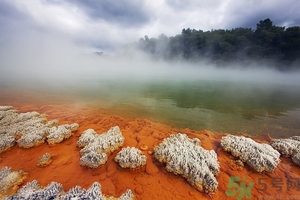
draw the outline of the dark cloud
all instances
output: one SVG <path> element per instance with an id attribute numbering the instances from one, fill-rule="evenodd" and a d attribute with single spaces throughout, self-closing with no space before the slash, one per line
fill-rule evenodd
<path id="1" fill-rule="evenodd" d="M 273 22 L 273 25 L 280 26 L 290 27 L 293 26 L 299 26 L 300 22 L 300 18 L 294 17 L 296 18 L 288 18 L 282 17 L 275 15 L 272 13 L 267 14 L 269 13 L 262 12 L 264 13 L 258 13 L 257 15 L 253 16 L 249 16 L 249 17 L 244 19 L 242 23 L 236 25 L 240 27 L 247 27 L 255 29 L 260 20 L 264 20 L 268 18 Z"/>
<path id="2" fill-rule="evenodd" d="M 13 6 L 9 4 L 4 1 L 0 1 L 0 19 L 2 20 L 7 19 L 5 20 L 18 19 L 23 18 L 25 15 L 16 10 L 17 9 Z"/>
<path id="3" fill-rule="evenodd" d="M 207 10 L 218 8 L 221 4 L 222 6 L 222 0 L 212 0 L 208 1 L 190 0 L 165 0 L 167 5 L 176 10 L 178 10 L 180 11 L 188 9 L 188 10 L 203 9 L 201 8 L 209 9 Z M 223 2 L 225 2 L 224 0 Z"/>
<path id="4" fill-rule="evenodd" d="M 90 18 L 103 20 L 123 26 L 141 26 L 149 22 L 150 17 L 146 9 L 143 1 L 133 0 L 129 0 L 125 1 L 121 0 L 107 1 L 85 0 L 84 1 L 80 0 L 69 0 L 69 2 L 76 5 L 81 8 L 87 13 Z"/>
<path id="5" fill-rule="evenodd" d="M 0 1 L 0 22 L 1 30 L 5 32 L 5 28 L 9 28 L 14 26 L 12 26 L 15 22 L 19 21 L 23 21 L 29 18 L 28 17 L 26 14 L 25 14 L 16 9 L 17 8 L 10 4 L 9 4 L 4 1 Z"/>
<path id="6" fill-rule="evenodd" d="M 284 2 L 278 0 L 274 0 L 271 4 L 266 1 L 242 3 L 234 5 L 228 6 L 228 9 L 226 13 L 227 17 L 227 23 L 229 27 L 231 22 L 231 28 L 240 27 L 247 27 L 255 29 L 256 25 L 260 21 L 268 18 L 272 20 L 274 25 L 279 26 L 284 26 L 288 27 L 293 26 L 299 26 L 300 18 L 300 14 L 298 10 L 300 6 L 300 1 L 296 0 L 287 0 Z"/>
<path id="7" fill-rule="evenodd" d="M 44 34 L 53 34 L 58 37 L 69 39 L 80 45 L 85 45 L 101 49 L 113 49 L 128 43 L 134 42 L 145 35 L 152 37 L 156 37 L 163 33 L 168 36 L 173 36 L 180 33 L 183 28 L 200 29 L 205 31 L 213 29 L 229 29 L 240 27 L 256 28 L 256 24 L 261 20 L 268 18 L 272 20 L 274 25 L 287 27 L 300 25 L 300 14 L 298 10 L 300 6 L 300 0 L 273 0 L 271 3 L 269 0 L 253 1 L 227 0 L 213 0 L 209 1 L 189 0 L 163 0 L 159 1 L 147 0 L 40 0 L 0 0 L 0 41 L 6 40 L 13 35 L 22 35 L 26 38 L 25 34 L 34 31 Z"/>
<path id="8" fill-rule="evenodd" d="M 19 10 L 14 6 L 5 2 L 6 1 L 0 1 L 0 40 L 1 44 L 12 42 L 19 35 L 25 34 L 25 30 L 32 30 L 36 28 L 34 21 L 28 15 L 23 12 Z"/>

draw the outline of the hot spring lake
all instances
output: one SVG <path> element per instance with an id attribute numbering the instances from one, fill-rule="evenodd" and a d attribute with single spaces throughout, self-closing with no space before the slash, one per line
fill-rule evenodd
<path id="1" fill-rule="evenodd" d="M 25 66 L 17 64 L 10 67 L 0 68 L 0 101 L 6 98 L 6 102 L 10 102 L 1 91 L 12 91 L 20 103 L 42 104 L 66 104 L 74 106 L 81 105 L 103 110 L 115 115 L 132 118 L 144 118 L 156 122 L 165 124 L 180 129 L 189 128 L 193 130 L 200 130 L 204 129 L 219 133 L 227 133 L 236 134 L 245 133 L 253 135 L 268 134 L 274 138 L 300 135 L 300 72 L 282 72 L 260 67 L 247 69 L 241 68 L 216 68 L 204 65 L 203 66 L 189 65 L 185 63 L 169 63 L 145 60 L 131 61 L 133 60 L 115 58 L 101 59 L 88 58 L 82 59 L 69 59 L 70 63 L 35 65 L 29 65 Z M 32 92 L 38 96 L 22 97 L 21 93 Z"/>
<path id="2" fill-rule="evenodd" d="M 246 133 L 253 135 L 268 134 L 275 138 L 296 135 L 300 135 L 300 87 L 296 85 L 274 84 L 234 81 L 199 80 L 183 81 L 145 81 L 125 80 L 121 81 L 111 80 L 96 80 L 94 79 L 80 84 L 59 84 L 52 86 L 46 85 L 39 88 L 35 88 L 34 91 L 42 95 L 53 95 L 47 98 L 48 103 L 66 104 L 91 106 L 105 110 L 112 114 L 124 117 L 137 118 L 145 118 L 155 122 L 163 123 L 178 128 L 189 128 L 195 130 L 199 130 L 206 129 L 218 133 L 224 132 L 233 134 Z"/>

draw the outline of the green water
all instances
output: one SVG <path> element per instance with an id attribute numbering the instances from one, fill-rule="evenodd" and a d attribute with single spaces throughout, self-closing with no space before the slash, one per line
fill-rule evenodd
<path id="1" fill-rule="evenodd" d="M 220 133 L 224 132 L 233 134 L 246 133 L 254 135 L 265 134 L 269 134 L 274 137 L 286 137 L 294 135 L 300 135 L 300 87 L 296 85 L 274 84 L 265 84 L 244 82 L 203 80 L 179 81 L 90 81 L 78 88 L 68 88 L 70 95 L 74 96 L 75 101 L 83 103 L 89 103 L 102 109 L 105 109 L 112 113 L 126 117 L 137 118 L 146 118 L 156 122 L 164 123 L 177 128 L 188 128 L 196 130 L 200 130 L 205 129 Z"/>
<path id="2" fill-rule="evenodd" d="M 114 114 L 132 118 L 146 118 L 156 122 L 163 123 L 179 129 L 189 128 L 196 130 L 208 129 L 214 132 L 235 134 L 246 133 L 255 135 L 264 134 L 269 134 L 274 137 L 286 137 L 300 134 L 300 72 L 294 72 L 284 73 L 263 68 L 247 69 L 234 69 L 205 67 L 172 63 L 165 66 L 165 63 L 156 62 L 148 63 L 143 61 L 137 63 L 118 61 L 105 62 L 97 59 L 95 63 L 83 62 L 77 65 L 67 67 L 37 68 L 29 68 L 25 71 L 18 68 L 0 68 L 0 88 L 7 88 L 12 87 L 24 90 L 33 90 L 42 94 L 49 94 L 54 93 L 57 98 L 51 102 L 77 104 L 84 104 L 109 111 Z"/>

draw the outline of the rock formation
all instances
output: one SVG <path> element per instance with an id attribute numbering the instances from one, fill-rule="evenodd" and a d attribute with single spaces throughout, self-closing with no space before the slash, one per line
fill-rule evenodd
<path id="1" fill-rule="evenodd" d="M 37 166 L 44 167 L 50 165 L 50 164 L 52 161 L 51 155 L 48 153 L 46 153 L 43 155 L 38 159 Z"/>
<path id="2" fill-rule="evenodd" d="M 70 125 L 69 124 L 61 125 L 56 127 L 52 127 L 49 131 L 49 135 L 47 135 L 47 141 L 49 144 L 53 144 L 62 142 L 64 139 L 68 139 L 72 134 L 72 132 L 78 130 L 79 125 L 75 123 Z"/>
<path id="3" fill-rule="evenodd" d="M 92 168 L 96 168 L 100 166 L 100 165 L 104 165 L 107 161 L 108 157 L 106 153 L 102 153 L 97 151 L 91 151 L 82 155 L 80 159 L 80 165 L 85 166 Z"/>
<path id="4" fill-rule="evenodd" d="M 130 200 L 134 199 L 134 195 L 129 189 L 122 195 L 118 198 L 112 197 L 107 197 L 102 194 L 101 187 L 100 183 L 94 182 L 91 187 L 87 190 L 78 186 L 73 187 L 69 191 L 65 192 L 61 184 L 56 182 L 52 182 L 45 188 L 41 187 L 37 181 L 33 180 L 32 182 L 29 182 L 24 186 L 18 190 L 17 194 L 16 194 L 5 199 L 7 200 L 24 199 L 49 199 L 68 200 L 72 199 L 99 200 L 113 199 L 126 200 Z"/>
<path id="5" fill-rule="evenodd" d="M 8 191 L 14 188 L 12 187 L 14 187 L 21 184 L 27 177 L 28 175 L 27 173 L 21 170 L 22 171 L 14 171 L 10 168 L 6 166 L 0 170 L 0 199 L 2 199 L 2 197 L 6 195 Z"/>
<path id="6" fill-rule="evenodd" d="M 292 161 L 297 165 L 300 166 L 300 136 L 291 136 L 293 137 L 282 139 L 276 139 L 272 141 L 271 142 L 271 146 L 281 153 L 283 156 L 287 156 L 292 157 Z"/>
<path id="7" fill-rule="evenodd" d="M 6 133 L 1 134 L 0 132 L 0 153 L 7 150 L 13 146 L 14 146 L 15 142 L 15 138 L 12 136 L 4 134 Z"/>
<path id="8" fill-rule="evenodd" d="M 98 134 L 92 129 L 88 129 L 82 133 L 77 143 L 78 148 L 79 147 L 84 147 L 84 148 L 80 150 L 81 157 L 80 160 L 80 164 L 83 166 L 87 166 L 91 168 L 96 168 L 106 163 L 108 155 L 109 154 L 117 149 L 122 146 L 124 142 L 124 138 L 118 126 L 116 126 L 111 128 L 106 133 Z"/>
<path id="9" fill-rule="evenodd" d="M 123 148 L 116 156 L 114 160 L 123 168 L 128 168 L 133 169 L 141 167 L 145 165 L 147 157 L 144 155 L 142 155 L 142 152 L 138 149 L 134 147 L 125 147 L 127 148 Z"/>
<path id="10" fill-rule="evenodd" d="M 243 136 L 238 136 L 228 135 L 221 138 L 221 145 L 224 150 L 231 153 L 235 157 L 244 163 L 246 163 L 257 172 L 262 172 L 264 171 L 269 172 L 273 172 L 275 168 L 276 168 L 280 161 L 280 156 L 279 152 L 274 149 L 270 145 L 266 144 L 261 144 L 256 142 L 250 138 L 247 138 Z"/>
<path id="11" fill-rule="evenodd" d="M 58 120 L 54 120 L 48 121 L 45 115 L 40 114 L 36 112 L 18 113 L 18 111 L 14 110 L 12 106 L 0 106 L 0 153 L 10 148 L 17 142 L 19 147 L 28 148 L 44 143 L 46 141 L 50 144 L 58 143 L 68 138 L 72 135 L 72 132 L 78 129 L 79 125 L 75 123 L 70 125 L 67 124 L 58 126 Z"/>
<path id="12" fill-rule="evenodd" d="M 186 178 L 189 183 L 193 186 L 200 191 L 209 192 L 217 191 L 218 183 L 215 177 L 219 172 L 220 168 L 219 163 L 217 159 L 217 155 L 214 150 L 207 150 L 203 149 L 200 145 L 200 140 L 197 138 L 192 139 L 188 138 L 186 134 L 179 133 L 173 136 L 173 134 L 163 140 L 159 145 L 154 148 L 154 155 L 156 159 L 160 162 L 166 163 L 166 170 L 182 177 Z"/>

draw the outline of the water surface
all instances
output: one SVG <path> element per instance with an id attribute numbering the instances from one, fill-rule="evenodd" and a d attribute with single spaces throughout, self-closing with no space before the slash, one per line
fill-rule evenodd
<path id="1" fill-rule="evenodd" d="M 267 84 L 243 82 L 207 80 L 175 81 L 140 81 L 128 80 L 124 81 L 100 80 L 92 80 L 83 85 L 71 86 L 52 91 L 67 96 L 72 99 L 73 103 L 85 103 L 108 111 L 114 114 L 135 118 L 146 118 L 156 122 L 164 123 L 177 128 L 188 128 L 196 130 L 206 129 L 215 132 L 223 132 L 235 134 L 242 133 L 246 133 L 254 135 L 265 134 L 269 134 L 274 137 L 285 137 L 293 135 L 300 135 L 300 88 L 296 85 L 272 84 Z"/>
<path id="2" fill-rule="evenodd" d="M 24 91 L 35 91 L 44 96 L 51 95 L 46 99 L 52 103 L 84 104 L 105 110 L 121 116 L 135 118 L 146 118 L 156 122 L 163 123 L 178 128 L 188 128 L 196 130 L 206 129 L 216 132 L 222 132 L 234 134 L 245 133 L 254 135 L 269 134 L 274 137 L 286 137 L 294 135 L 300 135 L 300 72 L 282 73 L 263 68 L 251 69 L 239 69 L 215 68 L 208 66 L 198 66 L 179 63 L 167 64 L 163 62 L 116 60 L 112 59 L 104 60 L 94 59 L 96 60 L 78 60 L 77 64 L 64 65 L 64 64 L 45 67 L 27 67 L 25 71 L 20 65 L 0 69 L 1 74 L 0 85 L 2 89 L 20 89 Z M 25 97 L 19 101 L 26 101 Z"/>

